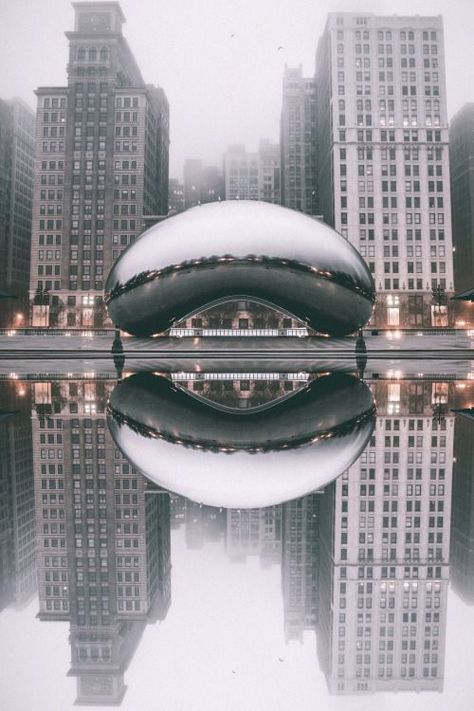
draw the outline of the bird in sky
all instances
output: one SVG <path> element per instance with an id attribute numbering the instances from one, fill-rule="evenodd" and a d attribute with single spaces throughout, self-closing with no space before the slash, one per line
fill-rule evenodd
<path id="1" fill-rule="evenodd" d="M 235 37 L 235 33 L 231 33 L 230 36 L 231 38 Z"/>
<path id="2" fill-rule="evenodd" d="M 278 45 L 277 51 L 279 51 L 285 48 L 283 47 L 285 46 L 280 45 L 279 47 Z"/>

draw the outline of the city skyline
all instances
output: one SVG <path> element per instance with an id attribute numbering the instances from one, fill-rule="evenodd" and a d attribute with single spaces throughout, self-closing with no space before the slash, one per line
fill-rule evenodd
<path id="1" fill-rule="evenodd" d="M 284 64 L 294 68 L 303 63 L 304 76 L 314 76 L 316 44 L 324 29 L 327 14 L 332 11 L 393 14 L 393 6 L 385 1 L 365 0 L 313 3 L 300 0 L 299 4 L 284 2 L 269 12 L 267 2 L 258 5 L 242 0 L 236 6 L 213 2 L 198 10 L 189 3 L 171 7 L 144 2 L 138 14 L 131 0 L 125 0 L 122 4 L 126 19 L 126 34 L 146 81 L 164 86 L 171 104 L 171 177 L 181 178 L 185 158 L 199 158 L 208 163 L 220 165 L 222 156 L 229 144 L 245 143 L 249 150 L 255 150 L 260 136 L 278 140 Z M 0 95 L 5 98 L 18 95 L 34 108 L 34 90 L 41 85 L 62 85 L 67 54 L 67 41 L 63 33 L 71 25 L 72 9 L 69 0 L 46 0 L 41 7 L 46 19 L 41 34 L 37 33 L 38 21 L 33 4 L 27 0 L 11 5 L 3 0 L 0 5 L 2 17 L 0 58 L 6 70 L 0 79 Z M 469 19 L 474 10 L 469 0 L 459 0 L 448 5 L 444 1 L 405 0 L 397 4 L 398 15 L 443 15 L 446 44 L 448 115 L 452 117 L 471 98 L 470 89 L 474 62 Z M 30 44 L 28 57 L 19 57 L 12 36 L 15 27 Z M 49 59 L 45 50 L 52 46 L 56 48 Z M 40 64 L 34 60 L 38 53 L 44 58 Z M 254 101 L 255 96 L 264 97 L 264 101 Z M 146 14 L 149 21 L 144 24 L 142 19 Z"/>

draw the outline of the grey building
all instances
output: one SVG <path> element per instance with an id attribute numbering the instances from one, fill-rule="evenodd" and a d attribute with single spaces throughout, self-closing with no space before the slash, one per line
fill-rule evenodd
<path id="1" fill-rule="evenodd" d="M 451 546 L 451 579 L 452 587 L 465 603 L 469 605 L 474 605 L 474 456 L 473 417 L 458 414 L 455 420 L 452 511 Z M 470 408 L 474 399 L 474 386 L 469 382 L 462 388 L 457 389 L 457 408 Z"/>
<path id="2" fill-rule="evenodd" d="M 124 674 L 139 643 L 146 624 L 164 618 L 171 602 L 170 521 L 169 495 L 148 484 L 144 477 L 133 469 L 116 448 L 106 424 L 105 407 L 112 383 L 74 381 L 67 383 L 34 383 L 33 438 L 38 559 L 39 620 L 69 621 L 70 625 L 71 664 L 68 674 L 77 678 L 77 703 L 102 705 L 120 702 L 126 690 Z"/>
<path id="3" fill-rule="evenodd" d="M 9 101 L 0 100 L 0 291 L 12 295 L 16 299 L 2 300 L 2 308 L 0 312 L 0 327 L 17 327 L 26 325 L 28 320 L 28 298 L 30 263 L 32 208 L 33 204 L 33 176 L 35 133 L 34 112 L 22 101 L 16 98 Z"/>
<path id="4" fill-rule="evenodd" d="M 178 179 L 173 178 L 169 180 L 169 212 L 172 214 L 178 213 L 184 211 L 185 207 L 184 186 Z"/>
<path id="5" fill-rule="evenodd" d="M 452 414 L 433 418 L 433 408 L 447 400 L 448 383 L 406 382 L 379 382 L 374 387 L 378 413 L 377 425 L 369 445 L 356 463 L 325 490 L 320 502 L 320 556 L 319 612 L 317 638 L 319 659 L 330 693 L 347 695 L 392 691 L 439 691 L 443 690 L 449 570 L 451 495 L 454 419 Z"/>
<path id="6" fill-rule="evenodd" d="M 229 147 L 224 156 L 225 196 L 227 200 L 259 200 L 279 204 L 281 200 L 281 192 L 280 149 L 278 144 L 272 142 L 268 139 L 262 139 L 259 143 L 258 151 L 254 153 L 248 153 L 243 145 L 234 145 Z"/>
<path id="7" fill-rule="evenodd" d="M 362 254 L 374 275 L 378 296 L 373 323 L 382 326 L 442 326 L 448 323 L 447 306 L 435 304 L 432 291 L 438 287 L 448 295 L 453 293 L 453 272 L 448 142 L 443 22 L 441 17 L 378 16 L 368 13 L 331 13 L 317 49 L 317 111 L 319 208 L 325 220 L 345 236 Z"/>
<path id="8" fill-rule="evenodd" d="M 103 297 L 104 280 L 114 261 L 145 227 L 147 215 L 167 215 L 168 204 L 169 106 L 163 89 L 145 83 L 132 53 L 122 33 L 122 25 L 125 19 L 119 4 L 115 2 L 73 3 L 75 14 L 75 30 L 66 33 L 69 43 L 68 81 L 65 87 L 42 87 L 37 89 L 36 154 L 30 285 L 33 326 L 100 326 L 105 320 Z"/>
<path id="9" fill-rule="evenodd" d="M 474 286 L 474 103 L 468 103 L 451 119 L 450 130 L 450 160 L 453 242 L 455 250 L 454 257 L 454 284 L 457 292 L 462 292 Z M 465 315 L 471 324 L 474 319 L 470 309 Z"/>
<path id="10" fill-rule="evenodd" d="M 317 180 L 316 162 L 317 158 L 316 139 L 316 83 L 314 78 L 303 77 L 302 66 L 291 68 L 285 65 L 283 80 L 283 91 L 280 127 L 281 167 L 281 204 L 292 209 L 296 209 L 311 215 L 316 215 L 318 211 Z"/>
<path id="11" fill-rule="evenodd" d="M 31 598 L 36 589 L 36 537 L 32 439 L 30 387 L 26 384 L 19 382 L 2 384 L 0 400 L 0 587 L 0 611 L 9 606 L 22 606 Z"/>
<path id="12" fill-rule="evenodd" d="M 184 166 L 184 197 L 185 209 L 198 205 L 225 199 L 225 193 L 223 172 L 218 166 L 205 166 L 200 159 L 186 159 Z"/>
<path id="13" fill-rule="evenodd" d="M 314 493 L 284 504 L 282 514 L 282 590 L 284 610 L 284 623 L 286 640 L 302 640 L 304 631 L 309 630 L 316 630 L 319 594 L 318 586 L 319 578 L 319 501 L 322 495 Z"/>

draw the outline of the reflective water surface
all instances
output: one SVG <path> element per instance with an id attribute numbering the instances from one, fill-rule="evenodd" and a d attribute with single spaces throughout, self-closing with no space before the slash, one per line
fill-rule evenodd
<path id="1" fill-rule="evenodd" d="M 471 667 L 474 649 L 474 415 L 474 380 L 453 375 L 401 380 L 398 373 L 374 377 L 304 373 L 288 367 L 288 373 L 188 373 L 92 378 L 31 376 L 27 381 L 5 375 L 0 384 L 0 653 L 2 707 L 12 711 L 62 711 L 80 703 L 94 707 L 119 704 L 124 709 L 397 709 L 473 709 L 474 689 Z M 263 508 L 252 507 L 252 476 L 258 492 L 259 462 L 269 456 L 275 480 L 284 477 L 288 495 Z M 233 495 L 225 505 L 210 506 L 202 492 L 184 499 L 175 483 L 199 481 L 212 466 L 214 491 L 232 481 Z M 376 413 L 362 423 L 364 443 L 350 443 L 353 417 L 375 403 Z M 314 482 L 302 498 L 290 496 L 304 466 Z M 316 438 L 330 434 L 330 454 L 312 459 Z M 135 450 L 123 446 L 120 432 L 124 426 L 135 439 Z M 340 470 L 333 465 L 346 445 L 353 453 Z M 321 400 L 311 399 L 324 380 L 331 385 Z M 339 400 L 341 377 L 352 390 Z M 365 407 L 358 410 L 356 392 L 366 393 Z M 239 482 L 251 496 L 238 501 Z M 161 446 L 147 451 L 147 442 Z"/>

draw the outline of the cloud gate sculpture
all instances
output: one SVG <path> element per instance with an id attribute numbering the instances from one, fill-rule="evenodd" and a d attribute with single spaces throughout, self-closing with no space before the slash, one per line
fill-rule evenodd
<path id="1" fill-rule="evenodd" d="M 131 464 L 160 486 L 203 504 L 235 508 L 263 507 L 294 499 L 324 486 L 340 474 L 356 460 L 365 447 L 374 427 L 375 409 L 370 388 L 354 376 L 342 373 L 325 374 L 318 377 L 303 388 L 291 394 L 255 408 L 242 411 L 209 401 L 174 384 L 166 378 L 156 374 L 144 373 L 132 376 L 118 383 L 111 396 L 108 408 L 108 424 L 114 440 Z"/>
<path id="2" fill-rule="evenodd" d="M 224 201 L 196 207 L 157 224 L 149 229 L 121 255 L 111 270 L 106 285 L 106 301 L 111 319 L 118 327 L 136 336 L 148 336 L 165 331 L 178 322 L 209 307 L 231 300 L 244 299 L 267 305 L 297 318 L 319 333 L 335 336 L 351 333 L 366 324 L 371 315 L 375 297 L 374 282 L 366 264 L 352 245 L 330 227 L 301 213 L 276 205 L 254 201 Z"/>

